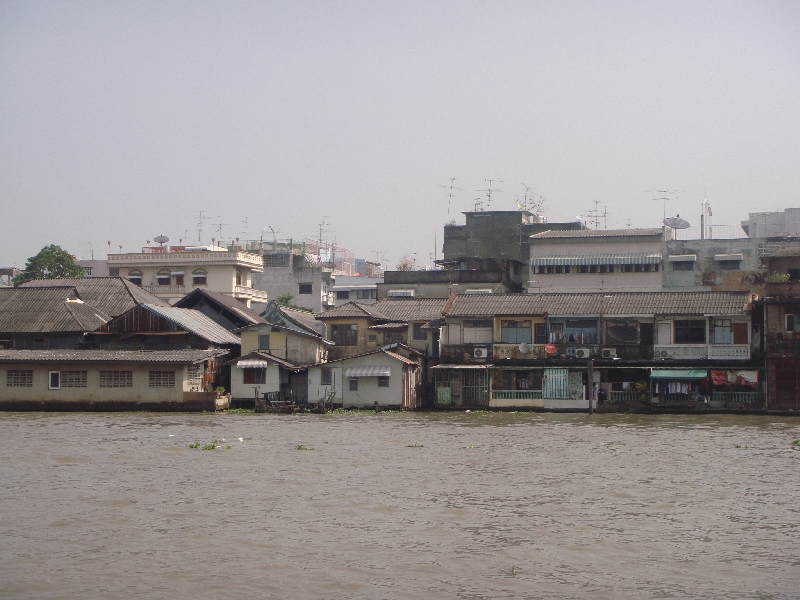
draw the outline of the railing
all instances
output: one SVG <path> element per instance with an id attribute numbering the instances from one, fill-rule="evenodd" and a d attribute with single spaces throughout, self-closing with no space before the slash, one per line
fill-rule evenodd
<path id="1" fill-rule="evenodd" d="M 708 359 L 733 359 L 746 360 L 750 358 L 750 349 L 749 345 L 743 344 L 728 344 L 724 345 L 710 345 L 708 348 Z"/>
<path id="2" fill-rule="evenodd" d="M 457 364 L 462 363 L 485 363 L 487 359 L 493 356 L 493 344 L 476 344 L 474 345 L 448 345 L 442 346 L 441 353 L 441 358 L 443 362 L 449 362 Z M 485 349 L 485 355 L 475 357 L 476 349 Z"/>
<path id="3" fill-rule="evenodd" d="M 185 294 L 185 286 L 181 285 L 147 285 L 142 287 L 143 289 L 156 295 L 161 294 L 172 293 L 176 293 Z"/>
<path id="4" fill-rule="evenodd" d="M 793 334 L 777 334 L 782 336 L 778 338 L 774 333 L 767 338 L 766 342 L 767 352 L 771 354 L 786 355 L 791 355 L 793 356 L 800 355 L 800 338 L 787 337 Z"/>
<path id="5" fill-rule="evenodd" d="M 249 296 L 254 299 L 256 298 L 261 299 L 265 301 L 268 300 L 268 294 L 266 291 L 239 285 L 234 286 L 234 294 L 240 294 Z"/>
<path id="6" fill-rule="evenodd" d="M 607 360 L 612 358 L 616 358 L 624 360 L 649 360 L 653 358 L 653 345 L 632 345 L 628 346 L 618 345 L 616 346 L 605 346 L 601 347 L 600 354 L 597 358 Z M 603 356 L 603 351 L 607 349 L 613 351 L 614 356 Z"/>
<path id="7" fill-rule="evenodd" d="M 493 355 L 496 360 L 508 359 L 525 360 L 541 359 L 544 358 L 544 345 L 533 345 L 527 344 L 522 347 L 527 351 L 520 350 L 520 344 L 493 344 Z"/>
<path id="8" fill-rule="evenodd" d="M 543 398 L 543 394 L 542 390 L 491 390 L 491 400 L 522 400 L 541 399 Z"/>
<path id="9" fill-rule="evenodd" d="M 635 403 L 638 399 L 638 393 L 634 391 L 610 391 L 610 403 Z"/>
<path id="10" fill-rule="evenodd" d="M 712 392 L 712 401 L 719 401 L 728 404 L 734 403 L 738 404 L 759 405 L 763 402 L 763 394 L 760 392 Z"/>
<path id="11" fill-rule="evenodd" d="M 684 345 L 658 345 L 654 346 L 654 358 L 659 359 L 697 359 L 699 360 L 708 358 L 708 346 L 704 344 L 688 344 Z"/>
<path id="12" fill-rule="evenodd" d="M 263 267 L 263 258 L 259 255 L 248 252 L 234 251 L 180 251 L 173 252 L 109 254 L 107 262 L 110 267 L 129 267 L 157 263 L 186 264 L 200 265 L 211 264 L 232 264 L 250 267 L 259 272 Z"/>
<path id="13" fill-rule="evenodd" d="M 657 396 L 659 405 L 683 405 L 690 404 L 694 401 L 692 395 L 685 393 L 677 393 L 673 394 L 664 394 Z"/>

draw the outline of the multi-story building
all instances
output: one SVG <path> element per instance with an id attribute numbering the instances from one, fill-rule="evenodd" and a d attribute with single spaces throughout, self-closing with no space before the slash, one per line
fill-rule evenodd
<path id="1" fill-rule="evenodd" d="M 268 296 L 265 291 L 253 288 L 253 275 L 263 272 L 263 260 L 259 254 L 238 249 L 228 249 L 217 246 L 158 246 L 154 247 L 144 247 L 140 253 L 109 254 L 107 263 L 111 275 L 123 277 L 172 304 L 196 288 L 205 289 L 234 297 L 248 307 L 254 302 L 267 302 Z"/>

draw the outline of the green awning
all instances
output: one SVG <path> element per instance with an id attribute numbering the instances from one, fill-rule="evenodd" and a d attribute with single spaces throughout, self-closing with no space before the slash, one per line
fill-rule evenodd
<path id="1" fill-rule="evenodd" d="M 660 264 L 663 256 L 659 253 L 633 253 L 631 254 L 588 254 L 570 255 L 566 256 L 562 255 L 546 255 L 534 256 L 530 258 L 530 266 L 552 266 L 563 265 L 578 266 L 585 265 L 589 266 L 602 265 L 637 264 Z"/>
<path id="2" fill-rule="evenodd" d="M 704 379 L 708 378 L 708 371 L 704 369 L 653 369 L 651 375 L 651 379 L 693 380 Z"/>

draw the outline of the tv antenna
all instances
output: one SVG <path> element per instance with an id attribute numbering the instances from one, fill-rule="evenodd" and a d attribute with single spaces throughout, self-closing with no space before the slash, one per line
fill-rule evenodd
<path id="1" fill-rule="evenodd" d="M 329 216 L 323 216 L 323 217 L 319 225 L 318 244 L 318 255 L 320 263 L 322 262 L 322 256 L 323 236 L 325 233 L 326 239 L 325 243 L 327 246 L 327 235 L 328 231 L 323 228 L 330 225 L 330 222 L 328 220 Z"/>
<path id="2" fill-rule="evenodd" d="M 595 230 L 599 229 L 600 220 L 602 217 L 604 229 L 607 229 L 607 205 L 601 213 L 599 209 L 600 201 L 595 199 L 594 203 L 595 205 L 595 209 L 588 212 L 587 219 L 587 224 L 593 224 Z"/>
<path id="3" fill-rule="evenodd" d="M 208 216 L 204 216 L 204 212 L 208 211 L 198 210 L 195 216 L 197 220 L 198 242 L 200 244 L 202 243 L 201 238 L 202 230 L 204 221 L 211 218 Z"/>
<path id="4" fill-rule="evenodd" d="M 223 225 L 228 225 L 223 223 L 222 223 L 221 219 L 222 217 L 220 216 L 216 216 L 219 220 L 219 222 L 215 224 L 215 231 L 217 231 L 217 238 L 221 243 L 222 237 L 222 229 Z"/>
<path id="5" fill-rule="evenodd" d="M 533 191 L 531 187 L 524 183 L 521 184 L 525 191 L 524 192 L 522 200 L 518 202 L 518 210 L 525 210 L 534 214 L 538 214 L 541 213 L 546 200 L 543 196 Z"/>
<path id="6" fill-rule="evenodd" d="M 452 199 L 454 195 L 453 192 L 456 191 L 465 191 L 464 189 L 455 187 L 453 182 L 457 179 L 453 177 L 449 186 L 445 185 L 438 185 L 438 187 L 444 188 L 448 190 L 448 211 L 447 213 L 449 218 L 450 212 L 450 207 Z"/>
<path id="7" fill-rule="evenodd" d="M 660 196 L 652 199 L 656 201 L 663 201 L 663 219 L 666 219 L 666 202 L 676 200 L 678 199 L 678 194 L 683 192 L 677 190 L 652 190 L 651 193 L 660 194 Z"/>
<path id="8" fill-rule="evenodd" d="M 492 194 L 496 192 L 501 192 L 502 190 L 494 188 L 493 190 L 492 185 L 494 183 L 504 183 L 504 180 L 486 179 L 485 180 L 489 184 L 487 189 L 481 190 L 477 190 L 479 191 L 486 192 L 487 202 L 487 208 L 491 208 Z"/>
<path id="9" fill-rule="evenodd" d="M 479 197 L 475 199 L 474 210 L 474 212 L 482 212 L 483 210 L 483 204 L 482 199 L 483 198 Z"/>

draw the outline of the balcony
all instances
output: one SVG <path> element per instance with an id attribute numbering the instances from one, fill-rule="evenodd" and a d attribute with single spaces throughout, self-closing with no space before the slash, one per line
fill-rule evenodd
<path id="1" fill-rule="evenodd" d="M 213 266 L 217 265 L 245 267 L 249 268 L 256 272 L 263 272 L 263 260 L 260 255 L 248 252 L 236 251 L 176 251 L 172 252 L 109 254 L 107 262 L 109 268 L 141 268 L 151 266 L 155 267 L 168 266 Z"/>
<path id="2" fill-rule="evenodd" d="M 750 347 L 746 344 L 724 344 L 722 345 L 710 345 L 708 348 L 708 358 L 712 360 L 748 360 L 750 357 Z"/>
<path id="3" fill-rule="evenodd" d="M 475 344 L 473 345 L 448 345 L 442 346 L 441 353 L 441 362 L 446 363 L 460 364 L 465 363 L 467 364 L 472 363 L 481 364 L 486 363 L 489 358 L 493 356 L 493 344 Z"/>
<path id="4" fill-rule="evenodd" d="M 490 395 L 489 406 L 493 408 L 544 408 L 544 403 L 543 394 L 542 390 L 491 390 Z"/>
<path id="5" fill-rule="evenodd" d="M 265 291 L 246 286 L 236 285 L 235 284 L 233 293 L 234 297 L 244 297 L 263 302 L 268 302 L 268 293 Z"/>
<path id="6" fill-rule="evenodd" d="M 542 360 L 545 356 L 544 345 L 518 344 L 493 344 L 493 355 L 495 360 L 502 360 L 506 359 L 517 360 Z M 522 345 L 523 350 L 519 349 Z"/>
<path id="7" fill-rule="evenodd" d="M 169 294 L 178 294 L 182 296 L 186 294 L 186 287 L 183 285 L 145 285 L 141 288 L 157 296 Z"/>
<path id="8" fill-rule="evenodd" d="M 685 360 L 705 360 L 708 356 L 708 346 L 705 344 L 682 344 L 678 345 L 658 345 L 654 346 L 654 359 L 660 359 Z"/>
<path id="9" fill-rule="evenodd" d="M 800 356 L 800 337 L 794 337 L 794 334 L 788 333 L 786 334 L 768 334 L 766 344 L 768 354 L 775 356 Z"/>

